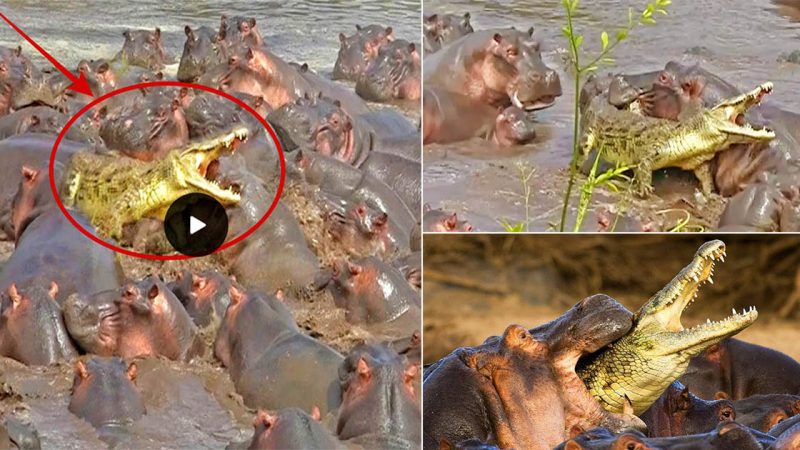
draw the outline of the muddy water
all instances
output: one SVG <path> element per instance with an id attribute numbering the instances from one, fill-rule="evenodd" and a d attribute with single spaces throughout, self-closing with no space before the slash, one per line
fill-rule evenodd
<path id="1" fill-rule="evenodd" d="M 560 0 L 503 2 L 462 0 L 427 0 L 424 6 L 425 15 L 435 12 L 471 13 L 473 28 L 478 29 L 514 26 L 521 30 L 533 26 L 542 42 L 543 58 L 548 65 L 559 72 L 564 93 L 553 108 L 535 113 L 539 125 L 537 142 L 520 148 L 499 150 L 480 140 L 465 143 L 426 146 L 424 178 L 425 201 L 435 207 L 443 206 L 457 211 L 480 230 L 500 230 L 500 218 L 515 223 L 526 220 L 524 201 L 518 197 L 522 190 L 516 163 L 523 163 L 538 170 L 531 180 L 532 192 L 528 214 L 531 230 L 545 230 L 560 218 L 560 207 L 566 187 L 564 172 L 570 157 L 572 138 L 572 104 L 574 97 L 574 78 L 565 69 L 566 42 L 560 32 L 564 19 Z M 767 80 L 775 82 L 775 92 L 770 101 L 792 111 L 800 111 L 800 65 L 779 62 L 780 56 L 800 49 L 800 10 L 774 4 L 768 0 L 674 1 L 667 16 L 657 18 L 657 26 L 640 28 L 616 50 L 616 66 L 607 70 L 614 72 L 640 72 L 661 69 L 667 61 L 697 62 L 740 88 L 750 88 Z M 627 7 L 641 8 L 645 1 L 596 0 L 581 3 L 581 13 L 575 20 L 578 30 L 585 35 L 585 44 L 592 53 L 597 50 L 601 30 L 614 30 L 614 25 L 627 21 Z M 644 217 L 637 224 L 653 220 L 655 229 L 669 229 L 681 215 L 676 210 L 691 202 L 696 210 L 709 209 L 707 205 L 698 205 L 692 191 L 691 179 L 678 175 L 682 181 L 671 197 L 648 203 L 628 201 L 628 210 Z M 593 209 L 613 209 L 618 198 L 600 197 Z M 587 230 L 597 229 L 596 220 L 592 217 L 585 222 Z M 779 0 L 785 4 L 800 4 L 792 0 Z M 699 226 L 714 225 L 700 221 Z"/>

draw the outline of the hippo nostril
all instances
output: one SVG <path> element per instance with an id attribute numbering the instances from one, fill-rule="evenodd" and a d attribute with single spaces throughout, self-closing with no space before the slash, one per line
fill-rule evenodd
<path id="1" fill-rule="evenodd" d="M 536 83 L 541 81 L 542 77 L 539 73 L 533 73 L 531 76 L 531 80 Z"/>

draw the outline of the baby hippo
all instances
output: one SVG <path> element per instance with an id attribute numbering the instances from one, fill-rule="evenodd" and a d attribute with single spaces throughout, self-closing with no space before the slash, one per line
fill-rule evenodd
<path id="1" fill-rule="evenodd" d="M 79 360 L 75 366 L 75 375 L 72 390 L 72 394 L 68 409 L 74 414 L 90 423 L 96 428 L 129 424 L 146 414 L 146 410 L 139 392 L 134 383 L 137 372 L 137 367 L 135 363 L 127 365 L 120 358 L 114 357 L 110 358 L 94 357 L 85 361 Z"/>

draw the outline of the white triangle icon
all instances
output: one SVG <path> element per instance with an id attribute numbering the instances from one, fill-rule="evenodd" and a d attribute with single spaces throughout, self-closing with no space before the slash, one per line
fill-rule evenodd
<path id="1" fill-rule="evenodd" d="M 190 235 L 192 235 L 206 227 L 206 224 L 193 216 L 190 216 L 189 221 L 189 229 Z"/>

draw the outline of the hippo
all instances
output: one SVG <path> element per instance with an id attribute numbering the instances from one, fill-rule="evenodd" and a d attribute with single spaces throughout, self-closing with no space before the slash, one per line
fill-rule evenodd
<path id="1" fill-rule="evenodd" d="M 769 447 L 774 439 L 735 422 L 727 421 L 719 424 L 711 431 L 705 433 L 671 437 L 649 438 L 640 432 L 630 431 L 620 434 L 614 434 L 602 429 L 593 430 L 576 436 L 556 446 L 555 450 L 616 450 L 620 449 L 643 450 L 682 450 L 697 449 L 720 450 L 730 449 L 755 450 Z"/>
<path id="2" fill-rule="evenodd" d="M 345 308 L 345 319 L 351 323 L 363 324 L 384 323 L 389 322 L 407 324 L 413 329 L 419 326 L 420 304 L 419 293 L 414 290 L 400 271 L 394 267 L 374 257 L 367 257 L 350 261 L 339 261 L 334 265 L 332 277 L 325 287 L 332 293 L 336 307 Z"/>
<path id="3" fill-rule="evenodd" d="M 0 139 L 4 139 L 13 135 L 28 133 L 49 133 L 58 134 L 66 123 L 67 117 L 63 114 L 47 106 L 33 106 L 16 111 L 0 118 Z"/>
<path id="4" fill-rule="evenodd" d="M 338 101 L 341 107 L 351 116 L 356 116 L 370 113 L 371 111 L 367 103 L 351 90 L 339 83 L 333 82 L 321 76 L 309 68 L 308 64 L 303 64 L 296 67 L 300 74 L 312 87 L 312 93 L 317 93 L 319 96 Z"/>
<path id="5" fill-rule="evenodd" d="M 104 59 L 96 60 L 81 60 L 77 65 L 78 72 L 84 76 L 89 84 L 91 90 L 95 95 L 100 96 L 112 91 L 119 87 L 118 85 L 119 81 L 117 76 L 111 66 L 110 62 Z"/>
<path id="6" fill-rule="evenodd" d="M 377 256 L 384 260 L 388 260 L 399 254 L 410 252 L 409 244 L 410 238 L 407 232 L 396 226 L 389 218 L 388 214 L 381 212 L 369 207 L 366 203 L 360 202 L 345 207 L 343 210 L 336 210 L 328 213 L 326 222 L 330 233 L 334 240 L 340 243 L 351 256 Z"/>
<path id="7" fill-rule="evenodd" d="M 258 47 L 263 45 L 263 40 L 257 26 L 255 18 L 247 18 L 238 16 L 230 17 L 222 15 L 220 19 L 220 26 L 218 34 L 219 38 L 224 41 L 230 46 L 234 46 L 241 45 Z"/>
<path id="8" fill-rule="evenodd" d="M 424 50 L 427 54 L 434 53 L 443 47 L 474 31 L 470 23 L 471 15 L 467 12 L 461 16 L 454 14 L 434 14 L 428 15 L 423 18 L 423 28 Z"/>
<path id="9" fill-rule="evenodd" d="M 41 440 L 38 432 L 31 423 L 27 423 L 22 421 L 18 418 L 11 414 L 7 414 L 0 419 L 0 448 L 27 450 L 41 450 Z"/>
<path id="10" fill-rule="evenodd" d="M 197 326 L 201 328 L 218 324 L 221 320 L 230 301 L 228 294 L 230 280 L 220 272 L 210 270 L 194 273 L 187 269 L 183 271 L 169 287 L 184 307 Z"/>
<path id="11" fill-rule="evenodd" d="M 754 395 L 771 394 L 788 394 L 800 395 L 800 364 L 787 355 L 771 349 L 736 339 L 729 338 L 707 349 L 699 355 L 691 359 L 687 370 L 679 379 L 684 385 L 692 386 L 692 391 L 701 398 L 712 399 L 721 391 L 730 400 L 737 401 Z M 763 370 L 764 366 L 771 368 L 768 372 Z"/>
<path id="12" fill-rule="evenodd" d="M 536 135 L 532 119 L 526 111 L 515 106 L 497 108 L 477 102 L 465 95 L 448 91 L 434 86 L 425 88 L 423 99 L 423 143 L 448 143 L 466 140 L 476 137 L 488 138 L 496 145 L 502 147 L 525 144 L 534 140 Z"/>
<path id="13" fill-rule="evenodd" d="M 59 287 L 56 299 L 60 303 L 73 293 L 87 294 L 119 287 L 124 275 L 113 251 L 97 244 L 77 230 L 58 208 L 49 208 L 31 220 L 19 237 L 15 251 L 0 271 L 0 289 L 4 290 L 13 283 L 22 288 L 34 284 L 55 282 Z M 86 231 L 95 232 L 88 219 L 74 210 L 71 215 Z"/>
<path id="14" fill-rule="evenodd" d="M 243 284 L 269 292 L 273 292 L 281 288 L 300 288 L 311 284 L 319 272 L 319 261 L 309 247 L 304 234 L 297 219 L 284 203 L 279 202 L 267 221 L 245 240 L 222 254 L 230 263 L 231 272 Z M 220 171 L 225 183 L 239 184 L 242 199 L 239 207 L 231 211 L 229 223 L 229 238 L 239 235 L 263 217 L 273 197 L 272 193 L 268 192 L 261 179 L 254 175 L 242 164 L 234 165 L 221 164 Z"/>
<path id="15" fill-rule="evenodd" d="M 187 361 L 203 352 L 203 345 L 196 326 L 177 298 L 161 280 L 152 275 L 137 283 L 129 283 L 119 289 L 102 291 L 89 295 L 73 294 L 63 304 L 65 321 L 70 335 L 84 351 L 104 356 L 116 355 L 125 358 L 152 355 L 160 355 L 170 359 Z"/>
<path id="16" fill-rule="evenodd" d="M 797 449 L 800 445 L 800 425 L 795 424 L 792 428 L 788 429 L 779 436 L 778 437 L 771 448 L 775 450 L 788 450 Z"/>
<path id="17" fill-rule="evenodd" d="M 737 231 L 760 232 L 777 231 L 781 230 L 781 216 L 784 209 L 789 203 L 777 187 L 764 183 L 756 183 L 748 186 L 740 192 L 731 197 L 722 213 L 717 227 L 718 231 Z"/>
<path id="18" fill-rule="evenodd" d="M 689 388 L 677 381 L 672 383 L 653 405 L 639 416 L 647 426 L 649 436 L 656 437 L 678 436 L 702 433 L 712 430 L 720 423 L 738 419 L 733 401 L 723 399 L 710 401 L 701 399 L 690 392 Z"/>
<path id="19" fill-rule="evenodd" d="M 618 414 L 606 412 L 576 375 L 575 366 L 580 358 L 596 351 L 627 333 L 631 326 L 631 313 L 612 298 L 602 295 L 594 295 L 581 301 L 555 320 L 529 330 L 517 325 L 507 327 L 502 337 L 490 337 L 481 346 L 458 349 L 425 370 L 423 388 L 426 402 L 423 414 L 424 430 L 423 447 L 433 449 L 443 438 L 452 443 L 474 438 L 487 441 L 492 435 L 500 448 L 550 449 L 568 438 L 569 434 L 603 426 L 617 432 L 629 427 L 644 429 L 644 423 L 629 412 Z M 529 411 L 548 411 L 548 414 L 531 415 Z"/>
<path id="20" fill-rule="evenodd" d="M 364 27 L 356 24 L 356 31 L 352 36 L 347 36 L 343 33 L 339 33 L 340 47 L 332 74 L 334 80 L 342 80 L 357 81 L 358 77 L 364 72 L 369 61 L 376 57 L 380 48 L 385 44 L 394 40 L 392 27 L 384 27 L 377 25 L 371 25 Z"/>
<path id="21" fill-rule="evenodd" d="M 312 185 L 317 186 L 325 193 L 346 200 L 354 202 L 362 202 L 379 211 L 386 213 L 403 229 L 410 230 L 416 228 L 419 211 L 411 209 L 396 192 L 380 179 L 336 159 L 314 152 L 298 151 L 295 157 L 296 167 L 304 180 Z"/>
<path id="22" fill-rule="evenodd" d="M 68 361 L 77 357 L 77 351 L 70 340 L 66 330 L 59 306 L 55 299 L 58 293 L 58 285 L 51 282 L 48 288 L 38 285 L 19 290 L 15 284 L 11 284 L 0 296 L 0 355 L 12 358 L 27 365 L 48 365 L 63 361 Z"/>
<path id="23" fill-rule="evenodd" d="M 132 423 L 146 414 L 146 408 L 139 392 L 135 384 L 137 369 L 136 363 L 127 364 L 121 359 L 117 357 L 100 357 L 96 356 L 75 362 L 75 373 L 70 402 L 68 407 L 69 411 L 88 422 L 97 429 L 117 427 Z"/>
<path id="24" fill-rule="evenodd" d="M 361 97 L 367 100 L 377 102 L 387 102 L 394 99 L 403 100 L 419 100 L 421 91 L 420 78 L 421 65 L 420 57 L 415 44 L 401 39 L 397 39 L 381 46 L 376 57 L 369 62 L 364 71 L 358 78 L 355 88 L 356 93 Z"/>
<path id="25" fill-rule="evenodd" d="M 311 415 L 298 408 L 285 408 L 274 412 L 259 410 L 254 420 L 254 435 L 247 448 L 251 450 L 262 449 L 322 449 L 341 450 L 345 448 L 320 422 L 321 418 L 319 409 L 314 409 Z"/>
<path id="26" fill-rule="evenodd" d="M 219 80 L 219 85 L 221 89 L 226 91 L 230 90 L 254 96 L 261 96 L 270 109 L 276 109 L 291 102 L 307 93 L 313 92 L 313 88 L 300 74 L 296 69 L 276 55 L 262 48 L 256 47 L 247 47 L 238 54 L 229 58 L 227 70 Z"/>
<path id="27" fill-rule="evenodd" d="M 160 27 L 153 31 L 145 30 L 125 30 L 123 33 L 125 40 L 123 47 L 114 59 L 128 65 L 137 66 L 148 69 L 158 70 L 163 69 L 167 61 L 166 53 L 162 44 Z"/>
<path id="28" fill-rule="evenodd" d="M 424 209 L 422 225 L 422 229 L 427 232 L 468 232 L 475 231 L 472 226 L 466 221 L 459 220 L 456 212 L 448 212 L 441 209 L 433 209 L 430 205 L 426 204 Z"/>
<path id="29" fill-rule="evenodd" d="M 779 423 L 795 415 L 800 414 L 800 396 L 787 394 L 769 394 L 767 395 L 755 395 L 734 402 L 734 407 L 736 411 L 736 421 L 749 427 L 766 433 Z M 718 393 L 721 398 L 724 394 Z"/>
<path id="30" fill-rule="evenodd" d="M 341 398 L 341 392 L 337 382 L 338 367 L 343 360 L 342 356 L 330 347 L 301 333 L 295 323 L 289 310 L 278 297 L 245 290 L 236 283 L 231 283 L 229 290 L 230 303 L 220 326 L 214 345 L 214 354 L 228 370 L 238 393 L 242 395 L 245 405 L 255 408 L 277 408 L 298 407 L 308 411 L 317 406 L 323 415 L 338 408 Z M 293 358 L 285 358 L 290 353 Z"/>
<path id="31" fill-rule="evenodd" d="M 419 392 L 415 385 L 419 372 L 419 365 L 409 361 L 384 344 L 363 344 L 354 348 L 343 362 L 339 370 L 339 379 L 342 391 L 342 403 L 337 415 L 336 424 L 336 435 L 348 444 L 360 445 L 366 448 L 390 448 L 405 449 L 418 448 L 421 433 Z"/>
<path id="32" fill-rule="evenodd" d="M 383 181 L 393 189 L 410 210 L 418 212 L 422 208 L 421 177 L 421 163 L 395 154 L 372 151 L 359 168 L 367 175 Z"/>
<path id="33" fill-rule="evenodd" d="M 558 74 L 542 62 L 538 41 L 533 38 L 533 28 L 526 33 L 514 29 L 488 30 L 470 33 L 454 42 L 442 50 L 427 57 L 423 73 L 424 85 L 437 87 L 451 92 L 462 93 L 476 102 L 496 107 L 516 106 L 527 111 L 551 107 L 562 92 Z"/>
<path id="34" fill-rule="evenodd" d="M 193 82 L 200 78 L 207 70 L 226 61 L 228 57 L 225 46 L 220 43 L 219 33 L 206 26 L 202 26 L 194 31 L 188 24 L 183 28 L 187 38 L 184 47 L 177 73 L 177 80 L 184 82 Z"/>

